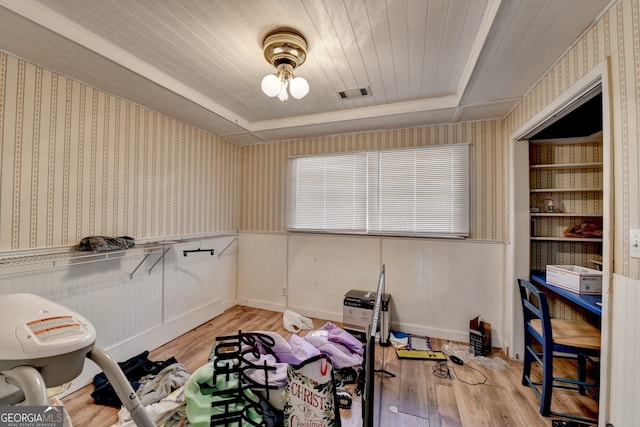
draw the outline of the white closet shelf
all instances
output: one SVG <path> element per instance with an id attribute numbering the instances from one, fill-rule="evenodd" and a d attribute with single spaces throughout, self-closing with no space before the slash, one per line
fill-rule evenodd
<path id="1" fill-rule="evenodd" d="M 67 246 L 50 248 L 30 249 L 0 252 L 0 276 L 63 267 L 68 267 L 97 262 L 126 258 L 141 257 L 139 262 L 129 275 L 131 279 L 150 255 L 158 254 L 157 258 L 147 270 L 149 274 L 163 258 L 173 245 L 197 241 L 205 239 L 234 237 L 232 241 L 224 248 L 223 252 L 236 240 L 237 234 L 233 232 L 222 232 L 209 234 L 184 236 L 157 241 L 136 243 L 134 247 L 128 249 L 98 253 L 87 251 L 79 251 L 73 246 Z"/>
<path id="2" fill-rule="evenodd" d="M 587 188 L 535 188 L 530 190 L 531 193 L 541 193 L 562 192 L 570 193 L 581 192 L 599 192 L 604 190 L 600 187 L 589 187 Z"/>
<path id="3" fill-rule="evenodd" d="M 532 217 L 597 217 L 603 217 L 603 214 L 591 213 L 572 213 L 568 212 L 556 213 L 542 213 L 534 212 L 529 214 Z"/>
<path id="4" fill-rule="evenodd" d="M 568 242 L 591 243 L 600 243 L 604 240 L 601 238 L 582 238 L 560 237 L 530 237 L 530 241 L 551 241 Z"/>
<path id="5" fill-rule="evenodd" d="M 566 163 L 544 164 L 534 164 L 530 165 L 530 169 L 533 170 L 564 169 L 582 169 L 603 168 L 603 162 L 589 162 L 587 163 Z"/>
<path id="6" fill-rule="evenodd" d="M 148 271 L 149 273 L 163 257 L 173 244 L 185 242 L 181 240 L 172 240 L 138 244 L 129 249 L 97 253 L 88 251 L 79 251 L 71 247 L 48 249 L 30 250 L 19 253 L 13 253 L 4 255 L 0 254 L 0 275 L 11 274 L 30 271 L 44 270 L 53 268 L 73 266 L 110 260 L 142 256 L 142 260 L 130 274 L 131 278 L 146 259 L 153 254 L 161 254 Z"/>

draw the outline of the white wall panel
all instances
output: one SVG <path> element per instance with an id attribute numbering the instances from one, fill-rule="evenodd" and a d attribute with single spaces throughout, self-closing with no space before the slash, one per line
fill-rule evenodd
<path id="1" fill-rule="evenodd" d="M 493 346 L 502 346 L 502 335 L 504 270 L 505 249 L 503 242 L 411 239 L 382 239 L 382 258 L 386 268 L 386 292 L 391 294 L 392 326 L 407 332 L 418 333 L 435 337 L 468 341 L 468 321 L 478 315 L 492 324 Z"/>
<path id="2" fill-rule="evenodd" d="M 261 234 L 241 233 L 238 263 L 238 302 L 251 306 L 267 307 L 278 310 L 288 308 L 301 314 L 342 322 L 344 294 L 351 289 L 376 290 L 380 266 L 384 263 L 386 267 L 386 291 L 392 295 L 391 317 L 392 327 L 405 331 L 460 341 L 468 341 L 468 321 L 478 315 L 492 324 L 493 346 L 502 346 L 505 246 L 503 242 L 414 239 L 293 234 Z M 281 296 L 281 284 L 286 279 L 288 287 L 288 299 Z"/>
<path id="3" fill-rule="evenodd" d="M 237 292 L 237 300 L 241 304 L 257 307 L 282 311 L 286 308 L 287 297 L 283 295 L 283 288 L 287 289 L 287 236 L 280 234 L 258 234 L 240 233 L 238 244 L 238 260 L 237 275 L 238 279 Z"/>
<path id="4" fill-rule="evenodd" d="M 289 235 L 289 306 L 292 310 L 327 319 L 342 320 L 342 315 L 344 296 L 350 289 L 376 290 L 380 267 L 380 238 L 304 235 Z"/>
<path id="5" fill-rule="evenodd" d="M 209 305 L 214 304 L 224 308 L 232 304 L 235 299 L 235 243 L 226 250 L 220 258 L 220 253 L 236 236 L 228 236 L 218 238 L 207 238 L 174 245 L 166 255 L 165 272 L 166 284 L 164 288 L 164 321 L 175 320 L 197 310 L 202 309 Z M 219 308 L 202 321 L 208 320 L 222 312 Z M 203 251 L 188 253 L 186 257 L 183 251 L 199 249 Z M 203 250 L 214 249 L 214 255 Z"/>
<path id="6" fill-rule="evenodd" d="M 96 344 L 104 349 L 113 349 L 130 338 L 160 325 L 162 321 L 160 310 L 148 309 L 148 307 L 160 307 L 162 299 L 162 274 L 161 267 L 153 270 L 150 274 L 143 272 L 144 265 L 151 261 L 151 256 L 131 280 L 129 276 L 143 257 L 136 256 L 35 272 L 2 277 L 2 293 L 33 293 L 56 302 L 85 316 L 96 328 L 97 335 Z"/>
<path id="7" fill-rule="evenodd" d="M 637 331 L 640 323 L 640 313 L 637 309 L 637 304 L 640 299 L 640 281 L 619 275 L 614 275 L 612 296 L 613 300 L 612 307 L 612 330 L 620 332 L 611 334 L 611 361 L 610 384 L 611 406 L 610 410 L 611 416 L 607 421 L 614 426 L 628 426 L 635 425 L 640 417 L 640 407 L 629 402 L 640 402 L 640 390 L 638 386 L 638 376 L 635 370 L 640 349 L 640 336 Z"/>

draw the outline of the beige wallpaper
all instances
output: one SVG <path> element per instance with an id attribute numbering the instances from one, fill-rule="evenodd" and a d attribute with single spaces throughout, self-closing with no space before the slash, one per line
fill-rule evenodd
<path id="1" fill-rule="evenodd" d="M 503 143 L 504 137 L 500 120 L 392 130 L 286 141 L 241 147 L 241 158 L 240 211 L 239 228 L 243 231 L 274 232 L 283 231 L 284 218 L 286 167 L 287 158 L 294 155 L 341 152 L 375 149 L 382 149 L 440 144 L 472 142 L 472 239 L 505 240 L 507 233 L 504 202 L 506 196 L 507 176 L 505 163 L 508 154 Z"/>
<path id="2" fill-rule="evenodd" d="M 36 248 L 75 244 L 87 235 L 131 236 L 137 239 L 237 230 L 237 198 L 238 148 L 211 134 L 153 111 L 0 52 L 0 250 Z"/>
<path id="3" fill-rule="evenodd" d="M 640 29 L 639 17 L 640 2 L 636 0 L 621 0 L 602 16 L 597 23 L 582 36 L 577 42 L 527 95 L 522 102 L 505 120 L 504 128 L 507 138 L 521 126 L 599 63 L 609 58 L 611 83 L 614 172 L 614 210 L 613 229 L 614 273 L 640 280 L 640 261 L 629 256 L 629 229 L 640 228 L 640 152 L 638 142 L 640 135 Z"/>

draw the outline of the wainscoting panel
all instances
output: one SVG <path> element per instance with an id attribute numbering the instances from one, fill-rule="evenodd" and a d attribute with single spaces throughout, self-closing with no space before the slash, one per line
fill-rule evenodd
<path id="1" fill-rule="evenodd" d="M 153 270 L 149 275 L 141 270 L 150 268 L 151 255 L 132 280 L 129 276 L 143 257 L 139 256 L 111 260 L 22 274 L 18 276 L 12 275 L 3 277 L 2 293 L 32 293 L 51 300 L 79 313 L 87 318 L 96 327 L 97 337 L 96 345 L 106 349 L 110 349 L 131 338 L 160 325 L 162 321 L 160 310 L 149 310 L 148 307 L 160 307 L 162 302 L 162 267 Z"/>
<path id="2" fill-rule="evenodd" d="M 239 304 L 279 311 L 285 311 L 288 298 L 283 294 L 283 288 L 287 290 L 287 236 L 283 234 L 258 234 L 240 233 L 238 242 L 237 293 L 237 300 Z"/>
<path id="3" fill-rule="evenodd" d="M 342 320 L 344 295 L 351 289 L 376 291 L 381 263 L 379 238 L 311 235 L 289 235 L 288 277 L 289 283 L 289 307 L 294 310 L 329 319 Z"/>
<path id="4" fill-rule="evenodd" d="M 640 299 L 640 281 L 614 274 L 613 281 L 613 289 L 611 296 L 613 305 L 612 316 L 611 352 L 612 362 L 610 376 L 610 394 L 611 398 L 610 417 L 607 421 L 612 425 L 618 427 L 636 425 L 640 416 L 640 407 L 632 402 L 640 402 L 640 391 L 638 387 L 637 362 L 640 351 L 640 334 L 638 334 L 638 328 L 640 324 L 640 313 L 636 307 Z"/>
<path id="5" fill-rule="evenodd" d="M 309 235 L 303 234 L 263 234 L 241 233 L 238 261 L 238 303 L 250 306 L 264 307 L 281 311 L 287 308 L 304 315 L 342 322 L 344 294 L 351 289 L 376 290 L 380 267 L 384 262 L 386 270 L 386 292 L 391 294 L 391 326 L 399 330 L 453 340 L 468 341 L 468 321 L 478 315 L 492 324 L 493 346 L 501 347 L 503 342 L 504 302 L 502 298 L 504 286 L 505 246 L 503 242 L 442 240 L 402 238 Z M 282 283 L 286 283 L 288 297 L 282 297 Z"/>
<path id="6" fill-rule="evenodd" d="M 236 235 L 229 235 L 216 238 L 205 238 L 191 241 L 173 246 L 166 256 L 165 271 L 165 279 L 163 303 L 163 323 L 180 322 L 180 330 L 188 330 L 201 324 L 222 313 L 224 309 L 234 304 L 235 300 L 235 272 L 236 256 L 235 243 L 231 244 Z M 184 251 L 201 249 L 201 252 L 187 252 L 186 257 Z M 219 257 L 220 253 L 230 244 L 226 251 Z M 207 250 L 214 249 L 213 256 Z"/>
<path id="7" fill-rule="evenodd" d="M 442 338 L 468 342 L 469 320 L 479 315 L 484 320 L 492 324 L 493 346 L 502 347 L 504 302 L 502 296 L 504 285 L 505 246 L 503 242 L 411 239 L 386 239 L 382 240 L 382 255 L 386 268 L 386 291 L 392 295 L 392 324 L 404 331 Z"/>

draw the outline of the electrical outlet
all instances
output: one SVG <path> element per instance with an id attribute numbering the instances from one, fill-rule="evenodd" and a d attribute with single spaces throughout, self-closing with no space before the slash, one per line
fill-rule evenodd
<path id="1" fill-rule="evenodd" d="M 640 229 L 634 229 L 630 230 L 630 257 L 635 258 L 640 258 Z"/>
<path id="2" fill-rule="evenodd" d="M 282 296 L 287 296 L 287 288 L 288 287 L 284 286 L 282 288 Z"/>

